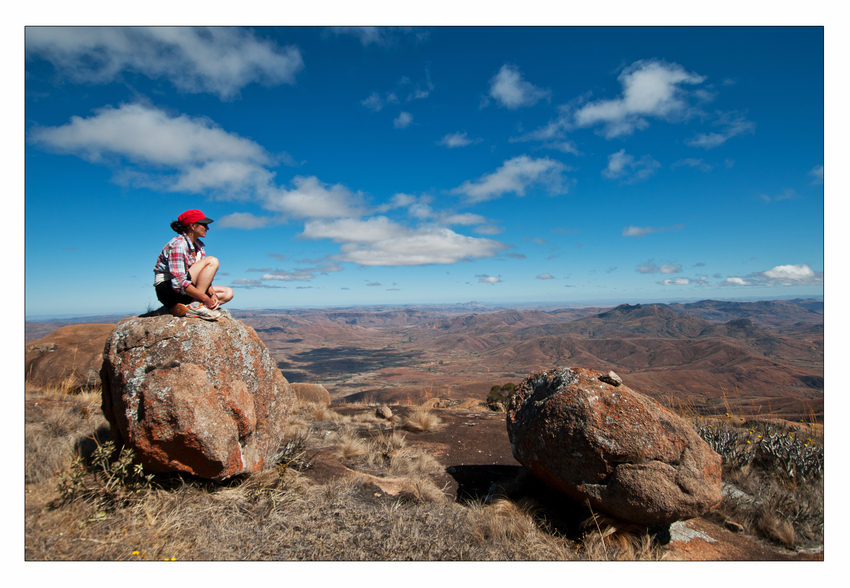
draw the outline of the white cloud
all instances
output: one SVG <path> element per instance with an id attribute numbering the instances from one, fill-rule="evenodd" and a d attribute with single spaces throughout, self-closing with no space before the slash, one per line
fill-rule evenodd
<path id="1" fill-rule="evenodd" d="M 519 196 L 524 196 L 526 189 L 534 185 L 540 185 L 545 187 L 551 195 L 567 193 L 562 174 L 567 170 L 566 166 L 558 161 L 547 158 L 532 159 L 525 154 L 506 161 L 494 172 L 486 174 L 474 182 L 467 181 L 451 191 L 452 194 L 465 195 L 470 202 L 481 202 L 501 197 L 503 194 L 512 192 Z"/>
<path id="2" fill-rule="evenodd" d="M 489 95 L 495 99 L 503 106 L 512 110 L 525 106 L 532 106 L 542 99 L 550 97 L 551 92 L 536 87 L 524 79 L 516 66 L 505 64 L 500 70 L 490 81 L 490 90 Z"/>
<path id="3" fill-rule="evenodd" d="M 806 285 L 816 285 L 823 284 L 823 272 L 815 272 L 808 264 L 802 264 L 798 265 L 786 265 L 776 266 L 769 270 L 749 276 L 751 279 L 760 281 L 769 286 L 779 285 L 783 286 Z"/>
<path id="4" fill-rule="evenodd" d="M 494 235 L 501 234 L 505 232 L 504 228 L 491 225 L 483 225 L 475 228 L 474 232 L 485 235 Z"/>
<path id="5" fill-rule="evenodd" d="M 726 279 L 725 283 L 729 285 L 739 285 L 743 286 L 750 285 L 750 283 L 746 281 L 739 277 L 731 277 Z"/>
<path id="6" fill-rule="evenodd" d="M 337 27 L 329 27 L 329 30 L 337 35 L 351 35 L 357 38 L 364 47 L 366 47 L 374 44 L 379 46 L 388 47 L 392 45 L 404 34 L 413 34 L 417 40 L 421 41 L 428 37 L 428 33 L 417 30 L 411 27 L 357 26 L 339 26 Z"/>
<path id="7" fill-rule="evenodd" d="M 216 220 L 217 228 L 226 228 L 253 229 L 266 227 L 271 224 L 275 224 L 276 220 L 271 217 L 261 217 L 248 213 L 233 213 Z"/>
<path id="8" fill-rule="evenodd" d="M 369 97 L 361 101 L 361 104 L 366 107 L 375 112 L 378 112 L 389 104 L 398 104 L 398 97 L 393 93 L 389 93 L 383 99 L 377 92 L 373 92 Z"/>
<path id="9" fill-rule="evenodd" d="M 648 274 L 657 273 L 659 268 L 654 264 L 652 260 L 649 260 L 637 268 L 638 273 Z"/>
<path id="10" fill-rule="evenodd" d="M 821 163 L 821 165 L 814 167 L 809 173 L 812 177 L 813 175 L 814 179 L 812 182 L 813 185 L 822 185 L 824 180 L 824 167 Z"/>
<path id="11" fill-rule="evenodd" d="M 395 128 L 402 129 L 408 127 L 412 122 L 413 118 L 411 114 L 403 111 L 399 115 L 393 122 Z"/>
<path id="12" fill-rule="evenodd" d="M 481 142 L 480 138 L 473 140 L 468 138 L 466 132 L 462 133 L 455 133 L 446 135 L 436 144 L 445 146 L 449 148 L 454 148 L 467 146 L 471 144 Z"/>
<path id="13" fill-rule="evenodd" d="M 322 182 L 314 176 L 306 177 L 297 175 L 292 181 L 293 189 L 275 188 L 267 190 L 264 196 L 264 207 L 269 210 L 284 213 L 297 218 L 333 218 L 359 216 L 363 214 L 362 195 L 358 193 L 354 193 L 341 184 L 331 185 Z"/>
<path id="14" fill-rule="evenodd" d="M 707 150 L 721 145 L 735 136 L 749 134 L 755 132 L 755 123 L 746 120 L 744 116 L 736 112 L 722 113 L 724 112 L 717 112 L 718 118 L 713 124 L 722 127 L 721 132 L 704 133 L 700 133 L 691 139 L 684 141 L 687 145 L 695 147 L 701 147 Z"/>
<path id="15" fill-rule="evenodd" d="M 274 175 L 267 168 L 277 165 L 279 157 L 270 153 L 255 142 L 224 130 L 205 117 L 172 116 L 150 105 L 136 103 L 98 109 L 92 117 L 73 116 L 68 124 L 55 127 L 34 127 L 29 134 L 29 141 L 47 150 L 72 154 L 91 162 L 113 165 L 124 165 L 125 169 L 116 175 L 116 180 L 167 191 L 196 192 L 210 191 L 223 198 L 242 198 L 268 187 Z"/>
<path id="16" fill-rule="evenodd" d="M 579 108 L 574 115 L 574 121 L 577 126 L 584 127 L 603 125 L 602 133 L 606 138 L 610 138 L 632 134 L 636 129 L 645 129 L 649 124 L 644 117 L 650 117 L 673 121 L 686 116 L 689 108 L 688 94 L 681 86 L 699 84 L 706 80 L 704 76 L 688 72 L 680 65 L 656 60 L 641 60 L 624 69 L 618 77 L 622 87 L 621 96 L 614 99 L 593 101 Z"/>
<path id="17" fill-rule="evenodd" d="M 681 264 L 664 264 L 659 269 L 660 273 L 667 274 L 675 273 L 679 273 L 683 270 Z"/>
<path id="18" fill-rule="evenodd" d="M 208 194 L 222 200 L 254 200 L 269 211 L 298 218 L 333 218 L 362 215 L 364 211 L 362 194 L 353 192 L 341 184 L 327 185 L 314 176 L 295 176 L 289 189 L 275 185 L 273 168 L 282 157 L 270 153 L 255 142 L 224 130 L 205 117 L 173 116 L 152 106 L 138 103 L 99 109 L 89 118 L 73 116 L 68 124 L 56 127 L 34 127 L 28 135 L 31 142 L 48 150 L 76 155 L 91 162 L 120 167 L 115 176 L 117 182 L 171 192 Z M 231 227 L 256 228 L 261 221 L 238 215 L 228 221 Z"/>
<path id="19" fill-rule="evenodd" d="M 548 273 L 537 275 L 536 279 L 545 280 L 549 280 L 554 279 L 552 275 Z"/>
<path id="20" fill-rule="evenodd" d="M 650 226 L 644 227 L 630 226 L 623 229 L 622 236 L 629 237 L 642 237 L 648 234 L 661 232 L 681 230 L 685 225 L 678 225 L 667 227 L 654 227 Z"/>
<path id="21" fill-rule="evenodd" d="M 676 278 L 672 279 L 666 279 L 658 283 L 665 286 L 674 285 L 689 285 L 691 281 L 687 278 Z"/>
<path id="22" fill-rule="evenodd" d="M 493 276 L 489 276 L 485 274 L 482 274 L 474 276 L 479 278 L 479 283 L 489 284 L 493 285 L 501 282 L 500 278 Z"/>
<path id="23" fill-rule="evenodd" d="M 603 176 L 610 179 L 621 179 L 626 183 L 632 183 L 646 179 L 655 173 L 656 170 L 660 167 L 660 163 L 656 161 L 647 155 L 643 157 L 639 160 L 635 160 L 634 156 L 625 153 L 625 149 L 621 149 L 620 151 L 609 155 L 607 168 L 601 172 Z"/>
<path id="24" fill-rule="evenodd" d="M 353 35 L 358 38 L 363 46 L 367 46 L 373 44 L 384 45 L 389 44 L 391 38 L 390 34 L 390 29 L 386 27 L 367 26 L 355 27 L 340 27 L 329 28 L 338 35 L 343 34 Z"/>
<path id="25" fill-rule="evenodd" d="M 122 72 L 139 73 L 153 79 L 166 78 L 180 91 L 190 93 L 212 93 L 225 100 L 234 99 L 243 87 L 255 82 L 268 86 L 295 83 L 295 75 L 305 66 L 300 52 L 296 46 L 282 46 L 258 37 L 248 30 L 228 27 L 197 28 L 173 27 L 28 27 L 26 31 L 26 50 L 29 55 L 41 57 L 51 62 L 59 74 L 75 82 L 92 83 L 107 83 L 119 79 Z"/>
<path id="26" fill-rule="evenodd" d="M 453 264 L 466 259 L 492 257 L 511 246 L 489 239 L 468 237 L 442 227 L 426 226 L 413 229 L 380 216 L 367 219 L 339 219 L 331 222 L 313 221 L 306 223 L 302 237 L 312 239 L 330 239 L 341 244 L 340 252 L 334 259 L 366 266 L 413 266 L 435 264 Z"/>
<path id="27" fill-rule="evenodd" d="M 123 105 L 118 108 L 107 107 L 96 110 L 95 115 L 88 118 L 72 116 L 68 124 L 56 127 L 34 127 L 30 133 L 30 140 L 44 147 L 64 153 L 72 153 L 91 162 L 100 163 L 112 157 L 121 157 L 133 162 L 180 168 L 187 166 L 198 166 L 208 162 L 229 162 L 268 166 L 273 164 L 275 158 L 255 142 L 225 131 L 204 117 L 172 116 L 152 106 L 136 103 Z"/>
<path id="28" fill-rule="evenodd" d="M 440 219 L 441 223 L 448 225 L 461 225 L 465 226 L 474 225 L 480 225 L 486 223 L 487 219 L 483 216 L 471 213 L 460 213 L 456 214 L 446 214 L 441 216 Z"/>

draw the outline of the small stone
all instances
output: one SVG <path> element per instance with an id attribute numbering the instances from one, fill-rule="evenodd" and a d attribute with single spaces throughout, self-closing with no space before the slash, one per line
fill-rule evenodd
<path id="1" fill-rule="evenodd" d="M 599 380 L 609 384 L 616 387 L 620 386 L 623 383 L 621 378 L 613 371 L 609 371 L 608 373 L 599 377 Z"/>
<path id="2" fill-rule="evenodd" d="M 375 413 L 378 418 L 382 418 L 388 420 L 394 416 L 390 408 L 385 405 L 377 408 Z"/>

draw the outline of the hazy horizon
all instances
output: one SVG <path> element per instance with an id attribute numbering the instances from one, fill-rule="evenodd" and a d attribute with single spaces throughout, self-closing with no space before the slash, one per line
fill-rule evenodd
<path id="1" fill-rule="evenodd" d="M 640 305 L 657 304 L 693 303 L 709 300 L 725 302 L 752 302 L 802 299 L 823 300 L 824 296 L 781 296 L 773 298 L 745 297 L 733 298 L 681 298 L 665 300 L 622 300 L 624 299 L 573 301 L 561 303 L 555 302 L 539 302 L 531 301 L 511 303 L 499 303 L 473 300 L 464 302 L 446 303 L 419 303 L 391 304 L 317 305 L 285 306 L 275 307 L 245 307 L 231 306 L 229 310 L 242 311 L 313 310 L 392 308 L 427 307 L 460 307 L 473 305 L 487 309 L 514 308 L 518 309 L 545 308 L 567 308 L 610 307 L 625 304 Z M 26 315 L 25 320 L 35 322 L 47 322 L 63 319 L 82 319 L 103 316 L 134 316 L 142 313 L 126 310 L 122 311 L 106 312 L 95 315 L 63 314 L 43 315 Z"/>

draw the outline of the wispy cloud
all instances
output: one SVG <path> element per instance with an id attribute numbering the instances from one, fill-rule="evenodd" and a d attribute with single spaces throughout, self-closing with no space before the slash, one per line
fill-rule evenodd
<path id="1" fill-rule="evenodd" d="M 338 272 L 343 270 L 342 266 L 332 261 L 328 261 L 314 267 L 297 268 L 293 270 L 281 270 L 277 269 L 264 274 L 261 279 L 263 282 L 274 281 L 309 281 L 314 279 L 319 275 L 326 275 L 333 272 Z"/>
<path id="2" fill-rule="evenodd" d="M 610 179 L 619 179 L 628 184 L 644 180 L 648 178 L 654 174 L 661 164 L 647 155 L 643 156 L 640 160 L 635 160 L 634 156 L 625 153 L 625 148 L 608 156 L 608 167 L 601 172 L 603 176 Z"/>
<path id="3" fill-rule="evenodd" d="M 541 89 L 524 79 L 518 67 L 506 63 L 490 81 L 490 87 L 489 96 L 495 99 L 500 105 L 512 110 L 522 107 L 532 106 L 542 99 L 548 98 L 551 94 L 550 90 Z"/>
<path id="4" fill-rule="evenodd" d="M 250 230 L 254 229 L 263 228 L 278 222 L 274 217 L 262 217 L 254 215 L 250 213 L 231 213 L 217 220 L 217 228 L 234 228 Z"/>
<path id="5" fill-rule="evenodd" d="M 459 132 L 445 135 L 437 144 L 451 148 L 464 147 L 474 143 L 482 142 L 481 138 L 472 139 L 468 138 L 466 131 L 462 133 Z"/>
<path id="6" fill-rule="evenodd" d="M 555 278 L 552 275 L 548 273 L 544 273 L 544 274 L 539 275 L 535 278 L 537 279 L 542 280 L 550 280 Z"/>
<path id="7" fill-rule="evenodd" d="M 354 27 L 348 26 L 341 26 L 337 27 L 329 27 L 328 30 L 337 35 L 349 35 L 357 38 L 364 47 L 375 45 L 382 47 L 389 47 L 393 45 L 406 35 L 413 35 L 414 39 L 420 41 L 426 39 L 428 35 L 427 31 L 423 31 L 410 27 L 389 27 L 367 26 Z"/>
<path id="8" fill-rule="evenodd" d="M 402 129 L 407 127 L 413 122 L 413 117 L 410 113 L 402 111 L 399 115 L 393 122 L 395 129 Z"/>
<path id="9" fill-rule="evenodd" d="M 386 106 L 390 104 L 398 104 L 399 101 L 395 93 L 390 93 L 386 94 L 382 97 L 379 93 L 373 92 L 369 97 L 361 101 L 362 105 L 375 112 L 379 112 Z"/>
<path id="10" fill-rule="evenodd" d="M 793 188 L 787 188 L 780 194 L 774 196 L 770 196 L 766 194 L 760 194 L 760 198 L 767 203 L 793 199 L 799 197 Z"/>
<path id="11" fill-rule="evenodd" d="M 822 185 L 824 180 L 824 167 L 822 164 L 814 167 L 809 173 L 812 177 L 813 175 L 814 179 L 812 182 L 813 185 Z"/>
<path id="12" fill-rule="evenodd" d="M 680 224 L 668 227 L 654 227 L 650 226 L 644 227 L 630 226 L 623 229 L 622 237 L 642 237 L 648 234 L 660 232 L 683 230 L 684 226 Z"/>
<path id="13" fill-rule="evenodd" d="M 519 196 L 524 196 L 527 189 L 533 186 L 541 186 L 552 195 L 567 193 L 564 175 L 568 168 L 561 162 L 547 158 L 532 159 L 525 154 L 506 161 L 497 170 L 474 181 L 467 181 L 451 191 L 452 194 L 463 195 L 471 202 L 481 202 L 498 198 L 507 193 L 513 193 Z"/>
<path id="14" fill-rule="evenodd" d="M 707 150 L 721 145 L 730 139 L 736 136 L 754 133 L 756 125 L 737 112 L 717 112 L 717 119 L 713 124 L 722 128 L 720 132 L 704 133 L 700 133 L 685 142 L 689 146 L 705 148 Z"/>
<path id="15" fill-rule="evenodd" d="M 478 278 L 479 283 L 482 283 L 494 285 L 501 282 L 500 277 L 490 276 L 486 274 L 481 274 L 474 276 Z"/>
<path id="16" fill-rule="evenodd" d="M 92 83 L 107 83 L 118 79 L 123 71 L 138 73 L 154 79 L 166 78 L 180 91 L 190 93 L 212 93 L 225 100 L 235 99 L 242 88 L 253 82 L 269 86 L 295 83 L 295 75 L 305 67 L 300 51 L 296 46 L 281 46 L 269 40 L 259 38 L 248 30 L 226 27 L 198 28 L 171 27 L 28 27 L 26 33 L 26 52 L 50 60 L 59 74 L 75 82 Z"/>
<path id="17" fill-rule="evenodd" d="M 682 270 L 681 264 L 665 264 L 659 267 L 651 260 L 649 260 L 636 269 L 637 272 L 645 274 L 663 273 L 664 274 L 680 273 Z"/>
<path id="18" fill-rule="evenodd" d="M 707 172 L 712 170 L 712 166 L 704 161 L 703 159 L 691 158 L 686 158 L 674 162 L 670 167 L 674 169 L 678 167 L 689 167 L 699 169 L 700 171 Z"/>

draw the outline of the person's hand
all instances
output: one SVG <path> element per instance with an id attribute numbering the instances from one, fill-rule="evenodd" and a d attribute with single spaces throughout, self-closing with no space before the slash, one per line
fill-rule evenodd
<path id="1" fill-rule="evenodd" d="M 216 310 L 220 304 L 216 295 L 214 293 L 208 297 L 208 301 L 204 303 L 206 307 L 212 310 Z"/>

